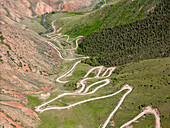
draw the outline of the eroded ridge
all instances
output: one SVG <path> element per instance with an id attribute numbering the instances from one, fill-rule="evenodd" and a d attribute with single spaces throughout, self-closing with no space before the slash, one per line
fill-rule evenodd
<path id="1" fill-rule="evenodd" d="M 16 122 L 14 121 L 5 114 L 1 112 L 0 111 L 0 116 L 7 120 L 8 122 L 12 124 L 16 127 L 19 128 L 25 128 L 23 127 L 22 126 L 20 122 Z"/>

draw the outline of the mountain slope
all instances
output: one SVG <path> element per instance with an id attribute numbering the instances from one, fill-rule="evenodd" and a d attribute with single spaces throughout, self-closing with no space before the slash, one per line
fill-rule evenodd
<path id="1" fill-rule="evenodd" d="M 42 85 L 46 86 L 51 84 L 54 83 L 47 78 L 49 77 L 44 77 L 43 73 L 48 75 L 49 74 L 53 74 L 58 72 L 58 65 L 55 61 L 60 61 L 60 59 L 57 54 L 54 50 L 50 48 L 46 42 L 46 40 L 33 31 L 27 29 L 23 30 L 22 29 L 18 29 L 10 25 L 1 25 L 2 36 L 1 45 L 0 43 L 1 51 L 0 49 L 1 61 L 0 65 L 1 67 L 1 72 L 7 72 L 2 74 L 1 75 L 1 86 L 0 88 L 10 89 L 15 90 L 31 90 L 33 91 L 39 89 L 40 85 Z M 28 77 L 23 77 L 22 74 L 24 74 Z M 16 78 L 11 76 L 15 76 L 16 73 Z M 55 58 L 54 60 L 50 58 Z M 26 82 L 25 84 L 23 83 Z"/>
<path id="2" fill-rule="evenodd" d="M 7 24 L 5 25 L 0 25 L 1 30 L 1 34 L 0 36 L 1 40 L 0 45 L 0 120 L 1 126 L 8 127 L 14 127 L 10 124 L 12 124 L 20 128 L 24 125 L 24 127 L 37 127 L 40 123 L 39 119 L 37 115 L 34 111 L 27 107 L 28 102 L 29 103 L 26 95 L 31 94 L 40 94 L 47 91 L 51 90 L 55 84 L 54 78 L 49 75 L 58 73 L 61 65 L 61 61 L 59 57 L 57 52 L 46 43 L 48 41 L 31 30 L 25 29 L 23 30 Z M 17 122 L 19 122 L 17 126 Z"/>
<path id="3" fill-rule="evenodd" d="M 160 0 L 144 0 L 146 1 L 141 0 L 137 0 L 133 1 L 129 0 L 111 0 L 111 2 L 107 5 L 93 12 L 88 13 L 84 15 L 71 16 L 57 19 L 55 23 L 56 26 L 62 27 L 61 33 L 62 32 L 71 35 L 75 37 L 81 35 L 87 35 L 96 30 L 104 28 L 112 27 L 128 23 L 133 22 L 140 19 L 144 18 L 150 12 L 155 8 L 156 4 L 160 2 Z"/>
<path id="4" fill-rule="evenodd" d="M 168 77 L 170 65 L 170 58 L 163 58 L 161 59 L 153 59 L 141 61 L 134 63 L 130 63 L 125 65 L 119 66 L 117 68 L 110 78 L 112 81 L 110 84 L 100 89 L 92 95 L 86 96 L 67 96 L 61 99 L 50 104 L 50 106 L 66 106 L 88 98 L 92 98 L 105 95 L 111 94 L 119 90 L 124 84 L 128 84 L 134 87 L 133 91 L 127 97 L 124 102 L 111 120 L 116 128 L 120 128 L 121 125 L 130 120 L 141 112 L 143 108 L 147 106 L 151 106 L 154 108 L 158 108 L 161 116 L 161 125 L 163 128 L 167 128 L 170 124 L 168 120 L 170 119 L 169 105 L 170 104 L 169 95 L 170 88 L 169 87 L 169 79 Z M 75 106 L 69 109 L 61 110 L 51 110 L 38 114 L 42 121 L 42 124 L 38 127 L 43 128 L 63 127 L 65 128 L 69 127 L 72 128 L 79 127 L 83 127 L 87 128 L 89 127 L 98 128 L 107 118 L 119 101 L 123 93 L 116 96 L 110 98 L 102 99 L 90 102 Z M 86 74 L 87 69 L 84 68 L 90 68 L 89 65 L 84 64 L 80 63 L 76 68 L 72 75 L 65 80 L 69 80 L 70 82 L 65 84 L 64 87 L 65 90 L 76 89 L 76 85 L 74 85 L 76 79 L 83 78 L 83 74 Z M 148 114 L 144 117 L 140 119 L 136 122 L 131 125 L 136 128 L 142 128 L 155 127 L 155 119 L 153 115 Z M 34 107 L 38 105 L 37 102 L 43 102 L 37 98 L 33 96 L 28 99 Z M 52 95 L 50 99 L 52 99 L 59 95 L 57 92 Z M 94 83 L 96 81 L 91 81 L 87 81 L 87 85 Z M 112 125 L 111 122 L 108 127 Z"/>
<path id="5" fill-rule="evenodd" d="M 47 12 L 49 13 L 53 11 L 70 11 L 68 12 L 75 11 L 81 9 L 88 10 L 89 8 L 93 8 L 93 6 L 99 1 L 95 0 L 73 0 L 69 1 L 65 0 L 1 0 L 0 7 L 0 14 L 1 12 L 0 23 L 2 24 L 7 23 L 12 24 L 22 21 L 23 19 L 27 19 L 31 18 L 36 15 L 41 15 Z"/>
<path id="6" fill-rule="evenodd" d="M 169 55 L 168 38 L 168 18 L 167 13 L 149 15 L 152 17 L 147 18 L 148 13 L 153 11 L 157 12 L 166 11 L 162 6 L 160 10 L 154 7 L 161 1 L 157 0 L 106 0 L 108 3 L 104 7 L 93 12 L 82 15 L 75 14 L 79 11 L 85 12 L 92 9 L 100 1 L 96 0 L 1 0 L 0 7 L 0 13 L 2 14 L 0 18 L 0 110 L 0 127 L 9 128 L 39 128 L 83 128 L 97 128 L 103 124 L 123 96 L 128 94 L 121 105 L 107 125 L 109 127 L 119 127 L 124 123 L 131 119 L 142 111 L 147 105 L 159 110 L 158 115 L 161 119 L 161 126 L 165 128 L 169 126 L 170 114 L 169 110 L 170 102 L 169 74 L 170 62 L 170 58 L 163 58 L 138 61 L 143 59 L 165 57 Z M 59 30 L 40 36 L 38 32 L 45 32 L 45 28 L 40 23 L 39 15 L 56 10 L 57 11 L 77 11 L 74 13 L 51 13 L 47 22 L 56 20 L 57 25 L 53 25 L 54 30 L 63 26 L 63 32 L 72 34 L 71 36 L 58 33 Z M 133 127 L 142 128 L 155 127 L 154 116 L 147 113 L 143 118 L 131 124 Z M 85 35 L 90 34 L 83 38 L 78 51 L 84 54 L 88 54 L 93 57 L 83 62 L 93 65 L 102 64 L 108 66 L 119 65 L 116 67 L 112 67 L 108 68 L 103 66 L 93 67 L 80 61 L 87 57 L 75 53 L 82 36 L 75 38 L 70 37 L 83 34 Z M 124 84 L 129 84 L 126 89 L 117 94 Z M 61 97 L 58 101 L 56 98 L 66 92 L 69 96 Z M 103 79 L 108 82 L 107 86 L 100 85 Z M 48 108 L 42 113 L 38 106 L 44 104 L 41 109 Z M 88 101 L 81 104 L 77 105 L 77 102 L 85 100 Z M 64 107 L 76 103 L 75 107 Z M 100 96 L 105 99 L 95 99 Z M 127 92 L 128 87 L 130 87 L 130 93 Z M 54 110 L 55 106 L 60 106 L 60 107 Z M 89 70 L 89 76 L 85 75 Z M 84 94 L 80 91 L 84 88 Z M 60 110 L 62 106 L 66 110 Z M 95 92 L 87 95 L 90 91 Z M 75 95 L 71 97 L 70 93 Z M 94 82 L 98 82 L 95 86 Z M 112 95 L 106 98 L 107 95 Z M 92 32 L 98 30 L 98 32 Z"/>
<path id="7" fill-rule="evenodd" d="M 112 28 L 108 28 L 92 33 L 89 35 L 83 38 L 79 46 L 78 53 L 86 55 L 95 57 L 91 60 L 89 58 L 86 62 L 90 64 L 96 65 L 101 64 L 107 66 L 118 65 L 136 61 L 141 60 L 155 58 L 167 57 L 170 56 L 169 50 L 168 35 L 169 22 L 168 7 L 168 2 L 167 0 L 163 0 L 155 9 L 155 11 L 146 18 L 142 20 L 136 21 L 136 22 Z"/>

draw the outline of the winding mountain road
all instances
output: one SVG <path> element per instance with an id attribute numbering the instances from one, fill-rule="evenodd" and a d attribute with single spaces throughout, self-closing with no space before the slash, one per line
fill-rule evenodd
<path id="1" fill-rule="evenodd" d="M 60 79 L 68 75 L 69 73 L 73 72 L 74 68 L 75 70 L 76 65 L 80 63 L 81 61 L 82 60 L 78 61 L 77 61 L 71 69 L 65 74 L 61 76 L 56 79 L 56 82 L 63 83 L 67 83 L 69 81 L 60 81 Z"/>
<path id="2" fill-rule="evenodd" d="M 92 101 L 106 98 L 111 97 L 118 94 L 124 90 L 128 90 L 122 97 L 118 104 L 110 115 L 109 117 L 103 125 L 102 128 L 105 128 L 109 122 L 111 118 L 115 113 L 123 102 L 126 96 L 132 91 L 133 87 L 129 86 L 130 85 L 125 85 L 118 91 L 108 95 L 92 98 L 75 103 L 67 106 L 59 107 L 57 106 L 53 107 L 48 107 L 43 109 L 41 108 L 53 102 L 54 101 L 59 99 L 65 96 L 72 95 L 89 95 L 94 93 L 101 88 L 109 84 L 111 80 L 107 79 L 112 73 L 116 68 L 117 67 L 111 67 L 106 69 L 106 71 L 101 75 L 103 76 L 98 76 L 101 74 L 102 70 L 105 67 L 101 66 L 97 66 L 99 67 L 95 67 L 89 70 L 84 77 L 83 80 L 80 81 L 81 87 L 78 91 L 71 93 L 64 93 L 59 95 L 55 98 L 41 105 L 36 107 L 36 111 L 39 112 L 43 112 L 49 110 L 57 109 L 58 110 L 66 109 L 70 109 L 70 108 L 80 104 Z M 77 61 L 69 71 L 63 75 L 58 78 L 57 79 L 56 81 L 60 83 L 66 83 L 69 81 L 63 81 L 59 80 L 66 76 L 75 69 L 76 65 L 80 63 L 82 61 Z M 100 78 L 106 78 L 106 79 L 98 81 L 92 84 L 87 87 L 86 86 L 84 83 L 84 81 L 91 79 L 97 79 Z M 98 69 L 98 73 L 93 77 L 88 77 L 88 75 L 96 69 Z M 92 91 L 88 92 L 90 88 L 98 84 L 102 84 L 93 89 Z M 109 72 L 109 73 L 106 77 L 105 75 Z M 84 93 L 83 91 L 84 89 Z"/>
<path id="3" fill-rule="evenodd" d="M 47 42 L 50 46 L 54 48 L 58 53 L 60 58 L 67 61 L 71 61 L 81 59 L 86 59 L 90 57 L 85 57 L 73 58 L 67 59 L 62 57 L 61 52 L 60 54 L 59 48 L 52 43 L 51 42 Z"/>
<path id="4" fill-rule="evenodd" d="M 78 47 L 78 41 L 79 41 L 81 37 L 84 37 L 82 36 L 78 36 L 76 40 L 76 47 L 71 49 L 61 49 L 56 46 L 52 43 L 51 42 L 47 42 L 50 46 L 54 48 L 58 53 L 60 58 L 67 61 L 79 60 L 80 59 L 85 59 L 90 58 L 88 56 L 86 57 L 70 58 L 71 59 L 63 58 L 64 57 L 60 54 L 62 53 L 58 50 L 67 50 L 65 51 L 70 50 L 76 50 Z M 56 26 L 55 28 L 54 23 L 56 21 L 52 21 L 52 26 L 54 30 L 54 33 L 51 34 L 55 34 L 56 30 Z M 51 35 L 47 35 L 45 36 L 49 37 L 55 41 L 55 37 L 52 37 Z M 65 41 L 68 42 L 70 38 L 70 36 L 66 35 L 65 35 L 62 36 L 68 36 L 67 40 Z"/>
<path id="5" fill-rule="evenodd" d="M 52 103 L 52 102 L 57 100 L 65 96 L 73 95 L 76 96 L 84 96 L 89 95 L 94 93 L 101 88 L 102 88 L 109 84 L 110 83 L 110 79 L 108 79 L 116 68 L 117 67 L 110 67 L 105 70 L 104 67 L 105 66 L 98 66 L 90 69 L 85 75 L 82 80 L 81 80 L 76 84 L 80 83 L 81 87 L 80 89 L 74 92 L 70 93 L 63 93 L 59 95 L 53 99 L 36 107 L 36 111 L 39 112 L 43 112 L 48 110 L 52 110 L 57 109 L 55 110 L 69 109 L 73 107 L 87 102 L 103 99 L 114 96 L 120 93 L 125 90 L 127 90 L 127 91 L 121 98 L 119 102 L 107 119 L 101 126 L 100 124 L 100 128 L 106 128 L 106 127 L 111 119 L 120 107 L 121 105 L 124 101 L 128 94 L 132 92 L 133 88 L 127 84 L 122 87 L 121 89 L 116 92 L 111 93 L 111 94 L 93 98 L 91 98 L 77 102 L 67 106 L 58 106 L 48 107 L 48 104 Z M 152 109 L 151 107 L 147 107 L 143 112 L 138 115 L 133 119 L 122 125 L 120 128 L 122 128 L 126 127 L 144 115 L 144 114 L 149 113 L 154 114 L 156 118 L 156 128 L 161 128 L 160 123 L 160 116 L 158 113 L 157 109 Z M 68 60 L 70 61 L 80 59 L 90 58 L 89 57 L 85 57 L 73 58 L 67 59 L 63 58 L 59 50 L 76 50 L 78 47 L 78 42 L 81 36 L 78 36 L 76 40 L 76 47 L 71 49 L 61 49 L 56 46 L 52 43 L 51 42 L 47 42 L 50 46 L 54 48 L 59 54 L 59 57 L 64 60 Z M 70 81 L 61 81 L 63 80 L 61 79 L 66 77 L 73 72 L 75 68 L 81 61 L 82 60 L 80 60 L 76 62 L 70 70 L 56 79 L 56 82 L 64 84 L 68 82 Z M 92 79 L 100 79 L 103 78 L 103 80 L 100 80 L 89 85 L 85 85 L 85 81 Z M 97 72 L 95 76 L 93 77 L 88 77 L 90 73 L 91 73 L 95 71 L 97 70 Z M 54 32 L 51 34 L 55 34 L 56 33 L 56 29 L 54 25 L 54 23 L 55 21 L 52 22 L 52 27 L 54 28 Z M 47 36 L 52 38 L 51 39 L 55 40 L 56 38 L 49 35 Z M 93 91 L 89 91 L 93 86 L 97 85 L 99 85 L 91 90 Z M 64 36 L 68 36 L 67 40 L 65 41 L 68 42 L 69 40 L 69 36 L 67 35 L 62 35 Z M 42 107 L 46 107 L 47 108 L 42 108 Z M 102 73 L 103 71 L 103 75 Z"/>

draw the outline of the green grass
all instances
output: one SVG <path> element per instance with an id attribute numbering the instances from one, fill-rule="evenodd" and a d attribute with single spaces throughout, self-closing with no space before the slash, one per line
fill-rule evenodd
<path id="1" fill-rule="evenodd" d="M 88 70 L 92 68 L 92 67 L 86 64 L 82 63 L 81 63 L 77 65 L 74 71 L 71 76 L 67 77 L 67 79 L 69 82 L 64 85 L 65 89 L 68 90 L 73 90 L 77 89 L 77 83 L 80 79 L 81 80 Z M 90 75 L 92 75 L 91 73 Z"/>
<path id="2" fill-rule="evenodd" d="M 142 105 L 144 107 L 150 105 L 155 108 L 156 108 L 160 111 L 161 117 L 162 127 L 168 127 L 168 125 L 170 125 L 166 120 L 170 119 L 169 112 L 166 111 L 169 107 L 170 103 L 167 97 L 169 96 L 170 89 L 169 88 L 169 78 L 170 58 L 166 58 L 164 59 L 149 60 L 141 61 L 136 63 L 132 63 L 125 65 L 121 67 L 118 67 L 114 74 L 112 75 L 111 79 L 113 80 L 114 84 L 122 83 L 126 83 L 134 87 L 133 92 L 129 95 L 127 100 L 126 101 L 122 106 L 123 109 L 128 112 L 132 110 L 135 111 L 141 110 Z M 113 120 L 122 124 L 127 121 L 127 119 L 126 114 L 119 114 L 122 112 L 118 110 L 117 115 Z M 131 120 L 134 116 L 136 115 L 131 115 Z M 149 127 L 147 126 L 143 126 L 144 128 Z M 145 124 L 145 121 L 142 123 Z M 122 119 L 120 122 L 120 118 Z"/>
<path id="3" fill-rule="evenodd" d="M 100 3 L 100 2 L 96 5 L 95 6 L 92 10 L 93 11 L 97 9 L 98 9 L 98 7 Z M 102 0 L 103 2 L 101 6 L 104 5 L 105 1 L 103 0 Z"/>
<path id="4" fill-rule="evenodd" d="M 42 128 L 43 127 L 53 128 L 54 127 L 75 128 L 79 126 L 82 126 L 86 128 L 91 127 L 95 128 L 99 126 L 101 122 L 105 121 L 102 119 L 106 119 L 108 115 L 111 111 L 113 108 L 111 107 L 115 106 L 118 101 L 118 95 L 117 97 L 105 99 L 106 100 L 100 100 L 87 103 L 83 104 L 79 106 L 79 105 L 70 109 L 71 110 L 63 110 L 59 111 L 57 110 L 47 111 L 41 114 L 40 117 L 41 118 L 43 123 L 39 126 Z M 52 120 L 48 119 L 44 119 L 47 118 L 48 114 L 52 116 L 49 117 L 53 119 Z M 52 125 L 51 121 L 55 120 L 58 120 L 54 122 L 53 123 Z M 104 103 L 105 104 L 100 104 L 100 102 Z M 109 102 L 111 101 L 114 102 L 114 103 Z M 102 109 L 105 107 L 106 107 L 106 109 Z M 49 121 L 51 123 L 48 123 Z M 107 116 L 106 114 L 107 112 Z"/>
<path id="5" fill-rule="evenodd" d="M 116 115 L 110 120 L 113 120 L 115 124 L 115 128 L 119 127 L 126 122 L 132 119 L 142 111 L 142 108 L 148 106 L 148 105 L 158 109 L 161 115 L 161 124 L 163 128 L 167 128 L 170 124 L 168 121 L 170 118 L 169 105 L 170 107 L 169 94 L 170 91 L 169 86 L 170 81 L 169 78 L 170 58 L 165 58 L 163 59 L 154 59 L 136 62 L 137 63 L 131 63 L 118 67 L 117 68 L 110 78 L 111 78 L 112 82 L 105 87 L 100 89 L 94 94 L 87 96 L 69 96 L 63 97 L 61 102 L 53 101 L 52 105 L 56 104 L 61 106 L 65 106 L 65 103 L 70 104 L 86 99 L 99 96 L 106 95 L 113 93 L 120 89 L 122 85 L 127 84 L 134 87 L 133 91 L 127 96 L 124 102 L 121 107 L 116 113 Z M 91 127 L 96 128 L 107 119 L 108 116 L 117 104 L 122 96 L 126 91 L 123 92 L 115 96 L 105 99 L 90 102 L 79 105 L 72 108 L 68 110 L 54 110 L 46 111 L 42 113 L 38 113 L 43 123 L 38 127 L 43 128 L 47 127 L 50 128 L 61 128 L 59 127 L 68 128 L 74 128 L 82 126 L 83 128 L 87 128 Z M 143 117 L 138 120 L 139 122 L 131 124 L 136 128 L 142 128 L 155 127 L 155 119 L 153 115 L 146 115 L 146 118 Z M 81 79 L 85 73 L 79 72 L 84 69 L 84 71 L 88 71 L 90 67 L 84 64 L 79 64 L 72 76 L 66 78 L 71 81 L 77 78 Z M 42 102 L 32 97 L 28 97 L 29 101 L 32 105 L 33 108 Z M 56 91 L 52 97 L 57 96 L 57 93 L 61 93 L 60 91 Z"/>
<path id="6" fill-rule="evenodd" d="M 71 16 L 64 17 L 58 18 L 57 19 L 55 23 L 55 25 L 59 26 L 63 28 L 60 32 L 65 33 L 74 37 L 81 35 L 87 35 L 99 29 L 121 25 L 133 22 L 140 19 L 145 18 L 148 13 L 147 14 L 147 10 L 159 3 L 159 0 L 144 0 L 146 1 L 140 0 L 131 2 L 128 0 L 111 0 L 108 4 L 102 8 L 99 9 L 94 12 L 87 13 L 83 15 Z M 142 6 L 142 8 L 139 12 L 139 10 Z"/>
<path id="7" fill-rule="evenodd" d="M 135 122 L 131 124 L 135 127 L 142 128 L 155 128 L 155 119 L 154 115 L 150 114 L 145 115 L 147 116 L 141 118 L 137 121 L 140 121 L 138 122 L 135 123 Z M 144 126 L 142 125 L 145 124 Z"/>
<path id="8" fill-rule="evenodd" d="M 38 33 L 43 32 L 47 31 L 46 30 L 43 26 L 44 25 L 40 24 L 41 19 L 39 18 L 33 18 L 29 20 L 24 20 L 23 19 L 22 24 L 26 26 L 24 27 L 32 30 Z"/>
<path id="9" fill-rule="evenodd" d="M 29 102 L 28 106 L 32 109 L 34 110 L 35 108 L 34 107 L 39 105 L 43 103 L 43 100 L 41 100 L 37 97 L 29 95 L 27 95 L 28 100 Z"/>

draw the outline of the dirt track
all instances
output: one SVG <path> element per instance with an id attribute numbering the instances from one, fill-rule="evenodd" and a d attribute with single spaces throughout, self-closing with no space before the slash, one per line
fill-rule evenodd
<path id="1" fill-rule="evenodd" d="M 154 114 L 156 119 L 156 128 L 161 128 L 160 121 L 160 115 L 157 109 L 153 109 L 151 106 L 147 106 L 143 112 L 142 112 L 134 118 L 121 126 L 120 128 L 122 128 L 126 127 L 137 120 L 138 119 L 143 116 L 145 115 L 143 114 L 151 113 L 149 114 Z"/>
<path id="2" fill-rule="evenodd" d="M 97 66 L 99 67 L 95 67 L 89 70 L 84 77 L 84 79 L 80 81 L 81 87 L 82 88 L 73 93 L 64 93 L 59 95 L 55 98 L 41 105 L 36 107 L 36 111 L 38 112 L 42 112 L 53 109 L 59 109 L 57 110 L 64 109 L 70 109 L 70 108 L 80 104 L 92 101 L 106 98 L 111 97 L 117 94 L 118 94 L 124 90 L 128 90 L 123 96 L 119 102 L 118 104 L 110 115 L 109 117 L 103 125 L 102 128 L 105 128 L 109 122 L 111 118 L 115 113 L 123 102 L 126 96 L 131 92 L 133 88 L 128 85 L 124 85 L 120 90 L 109 95 L 107 95 L 99 97 L 92 98 L 75 103 L 68 106 L 62 107 L 48 107 L 44 109 L 41 109 L 41 108 L 58 99 L 67 95 L 84 95 L 89 95 L 94 93 L 99 89 L 109 84 L 110 82 L 110 80 L 109 79 L 105 79 L 94 83 L 90 85 L 87 88 L 86 86 L 83 82 L 89 79 L 106 78 L 110 76 L 115 69 L 117 67 L 111 67 L 106 69 L 106 71 L 101 75 L 103 76 L 98 76 L 101 74 L 102 70 L 105 67 L 101 66 Z M 69 81 L 61 81 L 60 79 L 66 76 L 71 72 L 72 72 L 76 65 L 82 61 L 77 61 L 69 71 L 57 79 L 56 81 L 60 83 L 66 83 Z M 98 74 L 97 72 L 96 76 L 88 78 L 88 75 L 96 69 L 98 69 Z M 100 85 L 90 92 L 88 92 L 90 88 L 97 84 L 101 84 L 99 83 L 105 83 Z M 109 73 L 106 77 L 105 75 L 109 72 Z"/>
<path id="3" fill-rule="evenodd" d="M 76 50 L 78 47 L 78 41 L 79 41 L 81 37 L 84 37 L 82 36 L 78 36 L 76 39 L 76 47 L 71 49 L 61 49 L 53 44 L 54 43 L 48 42 L 47 42 L 50 46 L 54 48 L 58 53 L 60 58 L 67 61 L 79 60 L 80 59 L 85 59 L 90 58 L 88 56 L 86 57 L 70 58 L 70 59 L 63 58 L 63 56 L 62 56 L 60 51 L 58 50 L 66 50 L 64 51 L 71 50 Z M 53 33 L 55 36 L 56 28 L 54 25 L 54 21 L 52 21 L 52 26 L 54 30 L 55 31 L 51 34 L 47 34 L 46 36 L 50 38 L 54 41 L 57 40 L 55 39 L 59 37 L 57 36 L 58 34 L 54 37 L 52 37 Z M 68 35 L 60 35 L 60 38 L 66 36 L 67 36 L 66 42 L 68 42 L 70 38 L 70 36 Z"/>
<path id="4" fill-rule="evenodd" d="M 41 105 L 36 107 L 36 111 L 39 112 L 43 112 L 48 110 L 57 109 L 59 110 L 64 109 L 70 109 L 70 108 L 80 104 L 92 101 L 106 98 L 111 97 L 117 94 L 118 94 L 124 90 L 128 90 L 122 97 L 119 102 L 117 106 L 115 108 L 101 127 L 104 128 L 107 126 L 110 120 L 114 115 L 121 105 L 125 99 L 128 94 L 132 92 L 133 87 L 129 86 L 130 85 L 125 85 L 118 91 L 111 94 L 99 97 L 92 98 L 75 103 L 67 106 L 61 107 L 56 107 L 58 106 L 53 107 L 49 107 L 42 109 L 41 108 L 56 100 L 57 100 L 65 96 L 72 95 L 77 95 L 75 96 L 82 95 L 89 95 L 94 93 L 99 89 L 105 86 L 110 83 L 110 79 L 106 79 L 110 76 L 115 69 L 117 67 L 113 67 L 107 68 L 105 72 L 100 76 L 104 67 L 103 66 L 99 66 L 91 69 L 87 72 L 83 79 L 78 82 L 77 85 L 80 84 L 81 86 L 81 88 L 73 93 L 64 93 L 59 95 L 53 99 Z M 155 115 L 156 119 L 156 128 L 160 128 L 160 118 L 155 112 L 155 110 L 147 108 L 147 109 L 132 120 L 121 126 L 121 128 L 128 126 L 131 123 L 135 121 L 142 116 L 147 113 L 151 113 Z M 65 77 L 69 74 L 72 73 L 76 66 L 76 65 L 80 63 L 82 61 L 77 61 L 73 66 L 68 72 L 61 76 L 56 79 L 56 82 L 62 83 L 66 83 L 69 81 L 62 81 L 61 79 Z M 62 50 L 60 49 L 50 42 L 47 43 L 52 47 L 58 52 L 61 59 L 66 60 L 74 60 L 88 58 L 88 57 L 73 58 L 69 59 L 64 59 L 61 54 L 59 50 Z M 92 84 L 87 87 L 86 86 L 84 83 L 86 80 L 92 79 L 96 79 L 99 78 L 107 78 L 103 80 L 101 80 Z M 98 73 L 93 77 L 88 77 L 89 74 L 95 70 L 97 70 L 98 68 Z M 90 92 L 88 92 L 90 88 L 97 84 L 101 84 L 99 83 L 105 83 L 103 84 L 102 84 L 97 87 Z M 78 47 L 78 43 L 79 37 L 76 41 L 76 47 L 71 49 L 64 49 L 67 50 L 76 50 Z M 69 37 L 68 35 L 63 35 L 68 37 L 66 41 L 68 42 L 69 41 Z M 106 76 L 107 72 L 109 74 Z"/>

